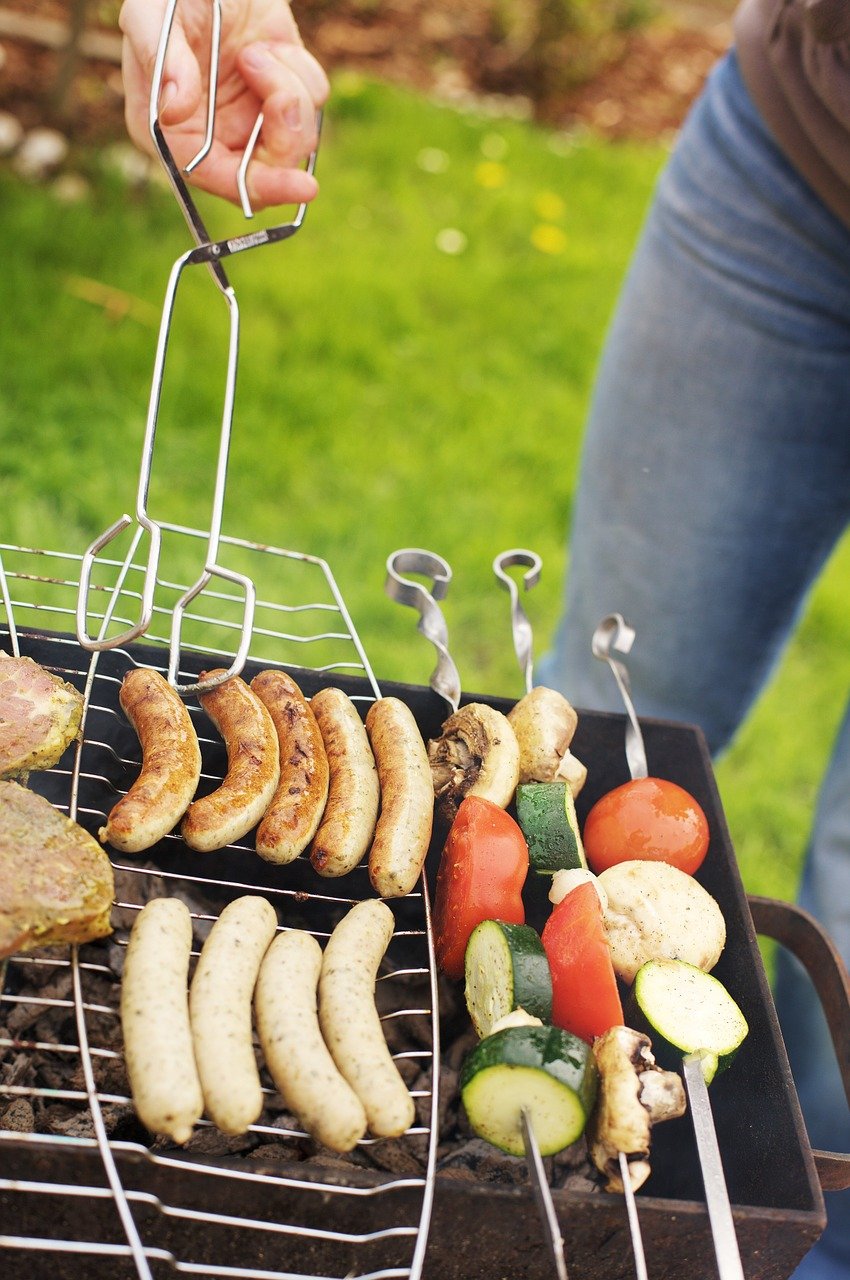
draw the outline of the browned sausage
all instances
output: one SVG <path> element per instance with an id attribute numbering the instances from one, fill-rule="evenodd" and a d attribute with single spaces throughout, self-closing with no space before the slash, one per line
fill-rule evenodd
<path id="1" fill-rule="evenodd" d="M 221 848 L 241 838 L 256 825 L 270 804 L 279 780 L 278 744 L 274 725 L 264 705 L 241 678 L 234 676 L 207 692 L 199 695 L 199 701 L 222 736 L 227 750 L 228 766 L 222 786 L 190 805 L 181 825 L 182 837 L 191 848 L 205 852 Z M 202 680 L 224 674 L 220 670 L 202 673 Z"/>
<path id="2" fill-rule="evenodd" d="M 118 699 L 138 737 L 142 748 L 142 770 L 128 793 L 114 806 L 99 833 L 100 840 L 125 853 L 136 853 L 150 848 L 174 828 L 186 810 L 197 788 L 201 769 L 201 754 L 196 734 L 188 711 L 179 696 L 159 673 L 145 666 L 129 671 L 122 683 Z"/>
<path id="3" fill-rule="evenodd" d="M 279 786 L 257 832 L 256 851 L 266 860 L 281 864 L 291 862 L 306 848 L 315 833 L 323 814 L 328 793 L 329 771 L 322 736 L 310 706 L 295 681 L 285 671 L 267 670 L 255 677 L 250 686 L 267 708 L 275 727 L 279 743 L 280 767 Z"/>
<path id="4" fill-rule="evenodd" d="M 363 722 L 354 704 L 341 689 L 329 687 L 316 693 L 310 703 L 321 732 L 329 767 L 329 793 L 322 820 L 313 840 L 310 856 L 313 867 L 322 875 L 330 877 L 341 876 L 357 866 L 369 848 L 375 827 L 380 803 L 380 789 L 374 758 Z"/>
<path id="5" fill-rule="evenodd" d="M 418 878 L 428 850 L 433 822 L 434 794 L 429 762 L 425 746 L 412 712 L 399 698 L 387 697 L 372 703 L 366 718 L 366 726 L 376 763 L 381 791 L 381 808 L 369 857 L 369 875 L 373 887 L 383 897 L 403 896 L 413 888 Z"/>

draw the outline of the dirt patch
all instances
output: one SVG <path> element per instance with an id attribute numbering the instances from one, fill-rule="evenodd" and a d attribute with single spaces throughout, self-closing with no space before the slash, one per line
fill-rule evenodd
<path id="1" fill-rule="evenodd" d="M 728 0 L 712 0 L 695 7 L 667 0 L 658 17 L 642 29 L 617 35 L 596 55 L 600 65 L 585 82 L 552 88 L 529 64 L 510 60 L 491 34 L 491 6 L 481 0 L 388 0 L 370 7 L 344 0 L 301 0 L 296 9 L 305 41 L 329 70 L 354 69 L 444 97 L 509 96 L 533 117 L 559 127 L 583 125 L 612 138 L 658 138 L 678 128 L 707 73 L 731 40 Z M 63 71 L 63 51 L 44 47 L 38 40 L 0 35 L 0 110 L 12 111 L 27 129 L 39 123 L 63 124 L 77 142 L 95 142 L 124 136 L 120 70 L 114 60 L 83 57 L 77 65 L 69 93 L 56 93 Z M 70 0 L 9 0 L 0 11 L 66 22 L 71 9 Z M 99 4 L 90 0 L 89 12 L 100 30 L 115 32 L 118 4 L 112 0 Z"/>

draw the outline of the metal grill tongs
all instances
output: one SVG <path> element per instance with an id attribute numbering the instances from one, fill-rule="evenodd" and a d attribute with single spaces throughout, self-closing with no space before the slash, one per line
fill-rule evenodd
<path id="1" fill-rule="evenodd" d="M 0 1055 L 14 1054 L 15 1075 L 0 1078 L 0 1100 L 24 1099 L 34 1112 L 33 1129 L 0 1128 L 0 1271 L 5 1275 L 37 1275 L 135 1274 L 142 1280 L 169 1274 L 260 1280 L 338 1280 L 341 1275 L 419 1280 L 424 1263 L 434 1189 L 438 1118 L 439 1037 L 435 971 L 426 884 L 395 904 L 396 924 L 385 971 L 378 976 L 383 1018 L 405 1028 L 393 1057 L 422 1068 L 411 1090 L 420 1114 L 402 1141 L 401 1169 L 365 1155 L 382 1149 L 374 1136 L 361 1139 L 362 1159 L 345 1170 L 303 1160 L 306 1133 L 281 1112 L 275 1089 L 265 1085 L 266 1115 L 249 1129 L 246 1149 L 269 1158 L 207 1154 L 206 1136 L 216 1136 L 209 1120 L 198 1120 L 196 1146 L 176 1151 L 106 1125 L 106 1111 L 133 1114 L 122 1064 L 118 1009 L 119 976 L 130 923 L 150 897 L 170 892 L 189 900 L 196 955 L 224 900 L 248 892 L 264 892 L 291 928 L 296 920 L 322 942 L 352 904 L 372 894 L 365 865 L 354 869 L 345 883 L 318 881 L 308 860 L 296 859 L 283 876 L 259 861 L 250 839 L 194 860 L 173 832 L 149 859 L 115 858 L 117 929 L 107 948 L 71 946 L 69 954 L 26 953 L 9 958 L 8 983 L 0 988 L 4 1018 L 19 1008 L 30 1017 L 16 1032 L 0 1031 Z M 157 106 L 177 0 L 169 0 L 150 94 L 150 131 L 195 243 L 171 268 L 158 338 L 134 516 L 124 515 L 91 544 L 84 555 L 0 545 L 0 646 L 31 657 L 84 692 L 83 723 L 70 768 L 65 759 L 31 783 L 72 819 L 96 832 L 138 764 L 138 744 L 119 709 L 118 692 L 128 668 L 142 663 L 163 672 L 182 695 L 213 686 L 198 674 L 211 666 L 228 668 L 223 679 L 251 664 L 299 668 L 309 695 L 332 678 L 361 704 L 382 696 L 328 565 L 316 557 L 222 534 L 222 515 L 237 367 L 240 310 L 222 262 L 227 256 L 290 237 L 303 225 L 305 205 L 290 222 L 218 242 L 211 239 L 161 132 Z M 230 320 L 226 384 L 209 529 L 188 529 L 157 518 L 147 509 L 154 447 L 175 298 L 186 266 L 206 264 Z M 188 168 L 201 164 L 213 140 L 222 0 L 211 0 L 211 45 L 206 139 Z M 158 571 L 165 538 L 188 547 L 192 566 L 203 556 L 202 570 L 190 586 L 192 570 L 175 581 Z M 207 781 L 222 777 L 224 750 L 191 698 Z M 259 114 L 242 158 L 238 183 L 244 213 L 251 216 L 246 174 L 264 122 Z M 71 1109 L 74 1129 L 66 1131 L 42 1114 L 57 1106 Z M 126 557 L 100 553 L 134 524 Z M 76 1064 L 60 1089 L 51 1071 L 56 1059 Z M 62 993 L 44 996 L 40 976 L 57 974 Z M 54 1013 L 62 1030 L 40 1031 L 40 1020 Z M 222 562 L 229 553 L 243 573 Z M 146 560 L 135 556 L 148 538 Z M 203 608 L 189 607 L 203 592 Z"/>
<path id="2" fill-rule="evenodd" d="M 171 269 L 162 310 L 140 466 L 135 517 L 136 528 L 118 578 L 120 586 L 145 535 L 149 539 L 137 621 L 119 634 L 110 634 L 108 620 L 100 614 L 97 634 L 89 633 L 89 616 L 98 616 L 92 605 L 93 571 L 98 554 L 133 524 L 133 517 L 125 513 L 90 544 L 82 559 L 76 620 L 78 641 L 88 650 L 99 651 L 125 645 L 146 633 L 152 620 L 163 527 L 147 510 L 155 443 L 171 327 L 180 282 L 186 267 L 205 264 L 227 307 L 230 321 L 224 399 L 215 479 L 204 565 L 197 579 L 173 606 L 169 653 L 168 680 L 181 694 L 211 688 L 242 670 L 249 652 L 256 604 L 256 588 L 250 577 L 223 566 L 219 561 L 223 509 L 235 395 L 239 345 L 239 309 L 235 291 L 222 265 L 226 257 L 291 237 L 303 224 L 307 206 L 302 203 L 291 221 L 224 240 L 212 239 L 169 147 L 159 121 L 159 104 L 168 47 L 178 0 L 169 0 L 162 28 L 153 75 L 149 111 L 149 126 L 152 140 L 196 245 L 178 258 Z M 186 608 L 217 578 L 242 592 L 242 620 L 236 654 L 226 671 L 217 678 L 180 685 L 178 678 L 182 626 Z M 214 134 L 221 33 L 221 0 L 211 0 L 211 40 L 205 141 L 186 167 L 187 174 L 201 164 L 211 148 Z M 249 219 L 253 214 L 247 187 L 247 171 L 262 129 L 263 115 L 259 113 L 252 129 L 238 170 L 237 183 L 243 212 Z M 317 155 L 315 149 L 308 161 L 308 171 L 313 173 Z"/>

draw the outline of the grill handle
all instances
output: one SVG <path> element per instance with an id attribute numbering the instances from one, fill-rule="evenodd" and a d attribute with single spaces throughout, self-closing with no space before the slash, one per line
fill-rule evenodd
<path id="1" fill-rule="evenodd" d="M 756 932 L 779 943 L 793 954 L 804 966 L 814 986 L 825 1016 L 835 1050 L 847 1100 L 850 1107 L 850 976 L 840 954 L 826 931 L 810 913 L 792 903 L 755 895 L 747 895 Z M 842 1190 L 850 1187 L 850 1155 L 813 1149 L 815 1164 L 823 1190 Z"/>

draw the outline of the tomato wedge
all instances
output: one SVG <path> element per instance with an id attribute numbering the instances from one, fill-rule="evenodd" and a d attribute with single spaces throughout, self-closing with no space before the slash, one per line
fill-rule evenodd
<path id="1" fill-rule="evenodd" d="M 669 780 L 650 777 L 630 781 L 603 795 L 591 809 L 586 819 L 583 834 L 584 849 L 590 867 L 597 874 L 616 864 L 631 860 L 664 861 L 693 876 L 704 860 L 709 844 L 709 827 L 704 811 L 689 792 Z"/>
<path id="2" fill-rule="evenodd" d="M 523 924 L 525 920 L 522 890 L 529 868 L 528 848 L 520 827 L 508 813 L 492 802 L 478 796 L 467 796 L 462 802 L 449 832 L 438 870 L 433 918 L 437 964 L 446 975 L 453 978 L 463 978 L 466 945 L 474 928 L 483 920 L 494 919 L 507 923 Z"/>
<path id="3" fill-rule="evenodd" d="M 542 941 L 549 962 L 553 986 L 552 1023 L 590 1043 L 612 1026 L 624 1024 L 623 1011 L 603 922 L 601 905 L 594 884 L 584 883 L 571 890 L 554 908 L 542 931 Z"/>

